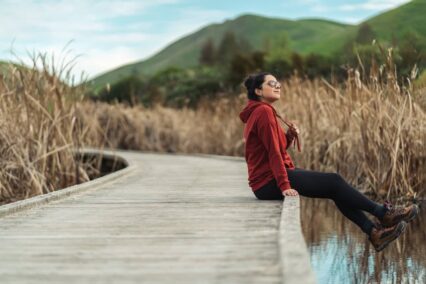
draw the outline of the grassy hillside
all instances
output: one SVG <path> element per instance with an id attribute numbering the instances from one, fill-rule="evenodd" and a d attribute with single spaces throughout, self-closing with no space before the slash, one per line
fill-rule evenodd
<path id="1" fill-rule="evenodd" d="M 359 27 L 363 24 L 367 24 L 371 27 L 377 38 L 383 42 L 391 42 L 396 41 L 396 43 L 402 39 L 407 32 L 415 32 L 421 39 L 423 44 L 426 44 L 426 17 L 424 16 L 426 13 L 426 0 L 414 0 L 410 2 L 393 9 L 367 19 L 358 25 L 347 29 L 345 34 L 336 34 L 335 36 L 336 42 L 341 43 L 355 38 Z M 327 42 L 322 42 L 316 47 L 320 49 L 328 46 Z"/>
<path id="2" fill-rule="evenodd" d="M 3 74 L 5 72 L 5 68 L 7 64 L 6 62 L 0 60 L 0 74 Z"/>
<path id="3" fill-rule="evenodd" d="M 15 67 L 19 69 L 27 69 L 32 67 L 25 66 L 12 61 L 1 61 L 0 59 L 0 75 L 6 75 L 10 72 L 11 68 L 10 64 Z"/>
<path id="4" fill-rule="evenodd" d="M 168 66 L 190 67 L 198 64 L 198 59 L 201 47 L 205 40 L 211 37 L 217 47 L 227 29 L 233 31 L 237 37 L 244 37 L 254 49 L 263 49 L 266 41 L 272 39 L 278 34 L 284 32 L 289 36 L 289 46 L 292 50 L 302 54 L 313 52 L 323 55 L 332 55 L 339 51 L 347 41 L 355 38 L 359 26 L 352 26 L 321 19 L 311 19 L 289 20 L 277 18 L 271 18 L 254 15 L 244 15 L 220 24 L 212 24 L 174 42 L 150 58 L 146 60 L 123 66 L 100 75 L 92 80 L 94 89 L 98 89 L 108 83 L 113 83 L 132 74 L 149 75 Z M 406 31 L 414 31 L 422 37 L 422 41 L 426 44 L 426 16 L 426 0 L 415 0 L 399 7 L 368 19 L 363 22 L 369 24 L 379 40 L 388 41 L 401 38 Z"/>
<path id="5" fill-rule="evenodd" d="M 9 70 L 10 66 L 9 67 L 10 63 L 11 62 L 1 61 L 0 59 L 0 75 L 6 75 Z M 14 63 L 11 64 L 15 66 L 16 67 L 22 67 L 24 66 Z"/>
<path id="6" fill-rule="evenodd" d="M 414 31 L 425 40 L 426 32 L 426 0 L 415 0 L 397 8 L 381 14 L 366 21 L 380 37 L 385 40 L 391 41 L 393 36 L 400 39 L 407 31 Z"/>
<path id="7" fill-rule="evenodd" d="M 95 86 L 104 86 L 107 82 L 111 83 L 129 75 L 135 73 L 148 75 L 168 66 L 190 67 L 198 64 L 198 56 L 202 45 L 210 36 L 217 47 L 224 33 L 229 30 L 234 32 L 237 37 L 244 37 L 254 49 L 263 49 L 265 41 L 269 38 L 273 38 L 277 33 L 286 32 L 290 41 L 290 47 L 294 50 L 304 54 L 314 51 L 324 54 L 329 54 L 334 48 L 340 45 L 330 40 L 337 34 L 344 34 L 346 30 L 350 26 L 330 21 L 318 19 L 288 20 L 251 15 L 244 15 L 232 20 L 228 20 L 221 24 L 212 24 L 171 44 L 152 57 L 147 60 L 127 65 L 106 73 L 94 79 Z M 326 41 L 329 44 L 317 47 L 319 42 Z"/>

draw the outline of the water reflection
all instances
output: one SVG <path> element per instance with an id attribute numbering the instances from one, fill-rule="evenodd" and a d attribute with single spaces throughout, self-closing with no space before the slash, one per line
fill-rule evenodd
<path id="1" fill-rule="evenodd" d="M 367 236 L 354 224 L 343 216 L 331 200 L 301 197 L 301 210 L 302 230 L 310 252 L 311 262 L 319 283 L 426 283 L 426 203 L 420 203 L 420 213 L 418 217 L 409 223 L 405 232 L 395 241 L 382 251 L 377 254 L 368 240 Z"/>

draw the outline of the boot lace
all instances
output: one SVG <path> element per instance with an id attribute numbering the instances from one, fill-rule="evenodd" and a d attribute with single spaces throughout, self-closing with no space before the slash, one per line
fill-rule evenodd
<path id="1" fill-rule="evenodd" d="M 402 207 L 397 207 L 395 208 L 387 199 L 384 203 L 384 207 L 387 208 L 388 212 L 386 213 L 392 214 L 397 213 L 395 214 L 400 214 L 404 213 L 404 208 Z"/>

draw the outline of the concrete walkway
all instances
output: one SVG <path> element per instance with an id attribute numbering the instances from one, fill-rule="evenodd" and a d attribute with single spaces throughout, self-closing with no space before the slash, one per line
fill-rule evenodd
<path id="1" fill-rule="evenodd" d="M 0 283 L 204 283 L 283 283 L 282 270 L 280 258 L 279 233 L 282 201 L 261 201 L 256 199 L 247 184 L 247 168 L 243 158 L 216 158 L 210 155 L 182 155 L 116 151 L 115 153 L 131 162 L 132 167 L 119 178 L 94 185 L 89 189 L 45 204 L 0 217 Z"/>

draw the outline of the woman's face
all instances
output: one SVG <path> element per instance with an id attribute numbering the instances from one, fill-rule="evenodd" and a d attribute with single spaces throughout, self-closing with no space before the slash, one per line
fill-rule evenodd
<path id="1" fill-rule="evenodd" d="M 281 85 L 273 75 L 266 75 L 264 79 L 264 81 L 260 87 L 260 89 L 256 89 L 255 91 L 260 97 L 261 95 L 260 100 L 271 104 L 279 99 L 280 99 L 281 87 Z"/>

